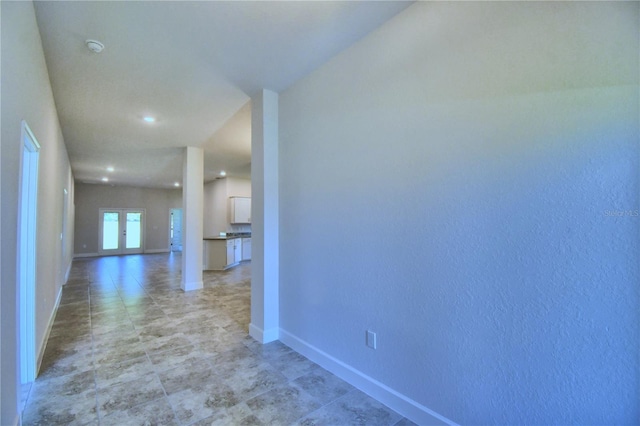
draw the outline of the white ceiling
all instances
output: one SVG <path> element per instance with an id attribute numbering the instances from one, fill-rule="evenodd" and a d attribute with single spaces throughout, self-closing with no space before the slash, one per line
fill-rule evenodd
<path id="1" fill-rule="evenodd" d="M 213 180 L 223 168 L 231 176 L 250 177 L 250 96 L 263 88 L 281 91 L 407 7 L 411 3 L 370 1 L 326 2 L 206 2 L 156 1 L 152 2 L 36 1 L 35 8 L 57 109 L 75 178 L 82 182 L 98 183 L 102 177 L 108 176 L 111 184 L 169 188 L 182 179 L 182 147 L 197 146 L 205 148 L 205 181 Z M 91 53 L 84 44 L 86 39 L 97 39 L 107 46 L 101 54 Z M 146 123 L 141 119 L 147 115 L 155 116 L 156 123 Z M 109 165 L 116 169 L 111 174 L 105 170 Z"/>

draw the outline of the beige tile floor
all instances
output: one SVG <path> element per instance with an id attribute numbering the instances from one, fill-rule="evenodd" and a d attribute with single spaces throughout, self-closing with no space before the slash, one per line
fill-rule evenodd
<path id="1" fill-rule="evenodd" d="M 410 421 L 361 392 L 279 342 L 261 345 L 247 335 L 250 312 L 250 262 L 224 272 L 204 272 L 204 289 L 186 293 L 180 289 L 180 254 L 159 254 L 110 257 L 74 261 L 69 281 L 64 287 L 61 302 L 48 341 L 39 376 L 28 393 L 23 418 L 24 425 L 353 425 L 412 425 Z"/>

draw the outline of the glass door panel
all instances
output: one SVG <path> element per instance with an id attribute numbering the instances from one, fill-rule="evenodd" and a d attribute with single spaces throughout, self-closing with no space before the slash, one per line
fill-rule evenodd
<path id="1" fill-rule="evenodd" d="M 109 250 L 118 250 L 120 246 L 119 242 L 120 238 L 120 228 L 119 221 L 120 215 L 119 211 L 105 211 L 102 215 L 102 251 Z"/>
<path id="2" fill-rule="evenodd" d="M 171 209 L 170 214 L 170 243 L 171 251 L 182 251 L 182 209 Z"/>
<path id="3" fill-rule="evenodd" d="M 126 212 L 126 228 L 125 237 L 126 235 L 125 248 L 128 249 L 137 249 L 141 248 L 141 228 L 142 212 Z"/>

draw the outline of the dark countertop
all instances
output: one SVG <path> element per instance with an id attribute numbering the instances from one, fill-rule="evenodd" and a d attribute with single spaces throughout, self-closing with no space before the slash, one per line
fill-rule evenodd
<path id="1" fill-rule="evenodd" d="M 222 236 L 204 237 L 203 240 L 226 240 L 240 238 L 251 238 L 251 234 L 249 233 L 242 233 L 234 234 L 228 233 L 227 236 Z"/>

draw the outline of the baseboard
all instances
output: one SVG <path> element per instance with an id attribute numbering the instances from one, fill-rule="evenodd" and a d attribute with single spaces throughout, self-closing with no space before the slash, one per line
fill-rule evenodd
<path id="1" fill-rule="evenodd" d="M 279 339 L 279 328 L 274 328 L 266 331 L 258 327 L 251 323 L 249 326 L 249 335 L 259 342 L 265 344 Z"/>
<path id="2" fill-rule="evenodd" d="M 444 425 L 457 426 L 456 423 L 405 396 L 339 360 L 282 329 L 279 329 L 279 337 L 280 341 L 332 373 L 414 422 L 420 425 Z"/>
<path id="3" fill-rule="evenodd" d="M 97 257 L 100 255 L 97 253 L 75 253 L 74 256 L 74 258 L 78 258 L 93 257 Z"/>
<path id="4" fill-rule="evenodd" d="M 74 254 L 74 259 L 78 258 L 99 257 L 104 255 L 102 255 L 98 253 L 78 253 Z M 170 253 L 169 249 L 148 249 L 150 250 L 145 250 L 143 254 L 151 254 L 166 253 Z"/>
<path id="5" fill-rule="evenodd" d="M 203 288 L 203 281 L 195 281 L 197 282 L 181 283 L 181 289 L 185 291 L 189 291 L 198 290 Z"/>
<path id="6" fill-rule="evenodd" d="M 70 274 L 72 266 L 72 261 L 68 264 L 64 277 L 63 285 L 67 283 L 69 279 Z"/>
<path id="7" fill-rule="evenodd" d="M 56 314 L 59 307 L 62 295 L 62 285 L 58 292 L 54 306 L 54 307 L 50 315 L 46 331 L 44 335 L 43 339 L 40 343 L 40 347 L 36 361 L 36 378 L 38 377 L 43 357 L 53 324 L 54 324 Z"/>

